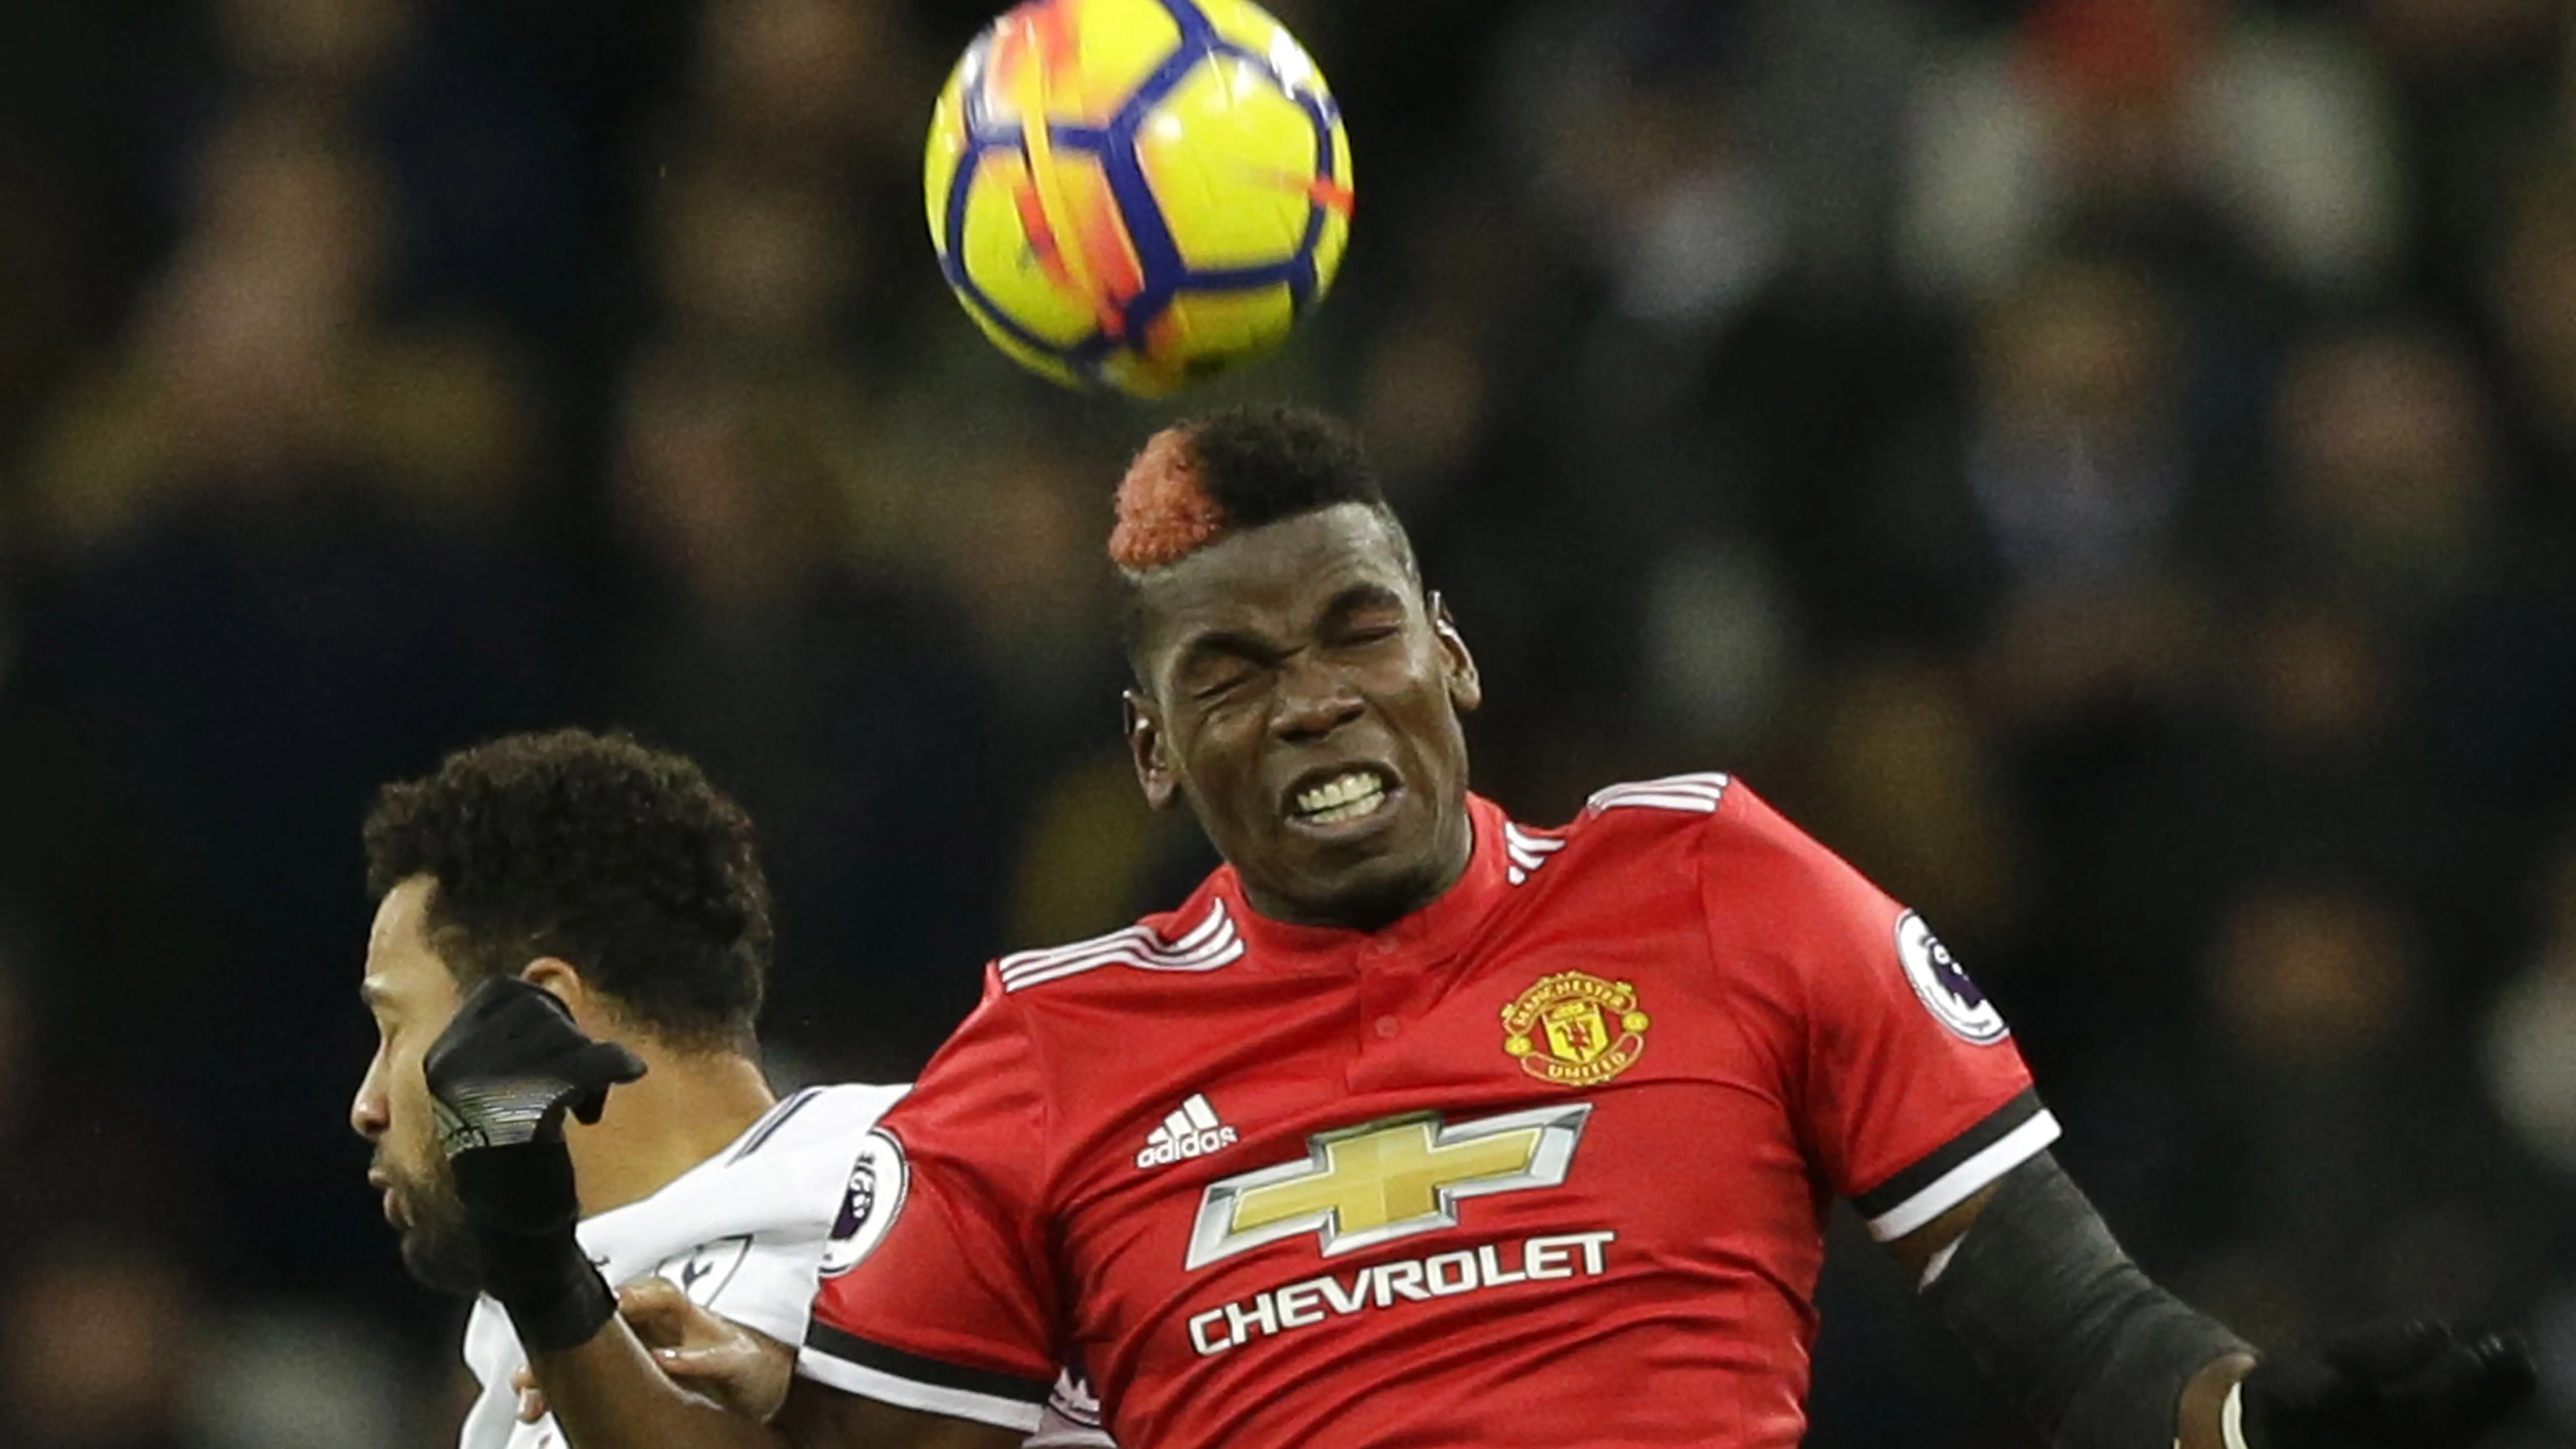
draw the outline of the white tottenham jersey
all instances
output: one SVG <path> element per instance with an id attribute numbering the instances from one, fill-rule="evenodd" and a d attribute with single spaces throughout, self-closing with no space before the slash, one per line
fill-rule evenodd
<path id="1" fill-rule="evenodd" d="M 576 1236 L 612 1286 L 656 1274 L 678 1285 L 693 1302 L 792 1347 L 802 1343 L 824 1252 L 862 1136 L 907 1087 L 843 1085 L 805 1089 L 781 1101 L 732 1144 L 646 1198 L 580 1222 Z M 549 1415 L 533 1424 L 518 1423 L 512 1378 L 526 1361 L 503 1309 L 488 1296 L 477 1301 L 467 1325 L 463 1356 L 483 1388 L 465 1420 L 459 1449 L 566 1449 L 570 1441 Z M 1098 1427 L 1099 1409 L 1082 1384 L 1067 1374 L 1028 1449 L 1115 1449 Z"/>

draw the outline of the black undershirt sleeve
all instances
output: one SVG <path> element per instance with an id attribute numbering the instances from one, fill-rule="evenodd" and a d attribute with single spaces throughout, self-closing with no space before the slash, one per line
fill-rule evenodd
<path id="1" fill-rule="evenodd" d="M 2009 1172 L 1922 1295 L 1938 1318 L 1957 1335 L 1984 1375 L 2059 1449 L 2172 1449 L 2180 1391 L 2195 1374 L 2219 1357 L 2252 1351 L 2240 1338 L 2157 1287 L 2129 1260 L 2087 1200 L 2049 1154 L 2044 1152 Z"/>

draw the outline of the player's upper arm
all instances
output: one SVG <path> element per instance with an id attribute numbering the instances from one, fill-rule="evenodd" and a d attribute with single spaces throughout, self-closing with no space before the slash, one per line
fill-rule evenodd
<path id="1" fill-rule="evenodd" d="M 1998 1187 L 1990 1183 L 1923 1226 L 1884 1244 L 1887 1250 L 1903 1270 L 1917 1292 L 1928 1286 L 1952 1255 Z"/>
<path id="2" fill-rule="evenodd" d="M 799 1374 L 851 1395 L 1027 1433 L 1035 1429 L 1056 1377 L 1063 1312 L 1044 1199 L 1047 1114 L 1034 1050 L 1008 997 L 995 980 L 977 1010 L 933 1059 L 912 1091 L 865 1139 L 823 1258 L 821 1281 L 799 1363 Z"/>
<path id="3" fill-rule="evenodd" d="M 781 1103 L 727 1163 L 726 1188 L 742 1206 L 743 1221 L 758 1225 L 748 1241 L 722 1240 L 712 1266 L 714 1294 L 702 1300 L 717 1313 L 792 1347 L 804 1341 L 828 1239 L 848 1188 L 854 1158 L 867 1132 L 904 1093 L 904 1087 L 841 1086 L 809 1089 Z M 676 1272 L 666 1263 L 664 1273 L 683 1286 L 700 1264 L 689 1261 Z"/>
<path id="4" fill-rule="evenodd" d="M 793 1449 L 1018 1449 L 1026 1436 L 1019 1431 L 938 1414 L 907 1409 L 873 1399 L 838 1392 L 810 1380 L 796 1382 L 774 1426 Z"/>
<path id="5" fill-rule="evenodd" d="M 2040 1103 L 2000 1015 L 1919 917 L 1893 901 L 1844 861 L 1780 817 L 1739 783 L 1729 789 L 1709 832 L 1701 882 L 1713 949 L 1762 1008 L 1747 1015 L 1777 1033 L 1790 1109 L 1821 1174 L 1836 1192 L 1853 1200 L 1881 1242 L 1916 1241 L 1902 1256 L 1929 1257 L 1964 1225 L 1955 1214 L 1984 1188 L 2055 1140 L 2058 1124 Z"/>

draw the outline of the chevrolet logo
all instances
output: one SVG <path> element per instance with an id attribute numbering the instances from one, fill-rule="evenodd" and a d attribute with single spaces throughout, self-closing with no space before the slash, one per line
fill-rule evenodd
<path id="1" fill-rule="evenodd" d="M 1185 1265 L 1194 1271 L 1225 1257 L 1311 1231 L 1319 1235 L 1323 1256 L 1334 1256 L 1458 1222 L 1457 1203 L 1464 1198 L 1562 1184 L 1591 1108 L 1575 1102 L 1445 1126 L 1437 1113 L 1414 1113 L 1313 1135 L 1307 1158 L 1223 1179 L 1205 1189 Z"/>

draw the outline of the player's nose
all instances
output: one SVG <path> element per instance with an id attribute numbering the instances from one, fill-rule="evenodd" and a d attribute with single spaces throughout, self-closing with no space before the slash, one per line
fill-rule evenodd
<path id="1" fill-rule="evenodd" d="M 380 1068 L 372 1063 L 352 1098 L 348 1119 L 352 1130 L 366 1140 L 373 1141 L 384 1135 L 389 1125 L 389 1104 L 382 1087 Z"/>
<path id="2" fill-rule="evenodd" d="M 1291 742 L 1307 742 L 1327 736 L 1335 729 L 1359 717 L 1365 705 L 1349 679 L 1336 669 L 1301 662 L 1290 664 L 1278 690 L 1272 716 L 1273 733 Z"/>

